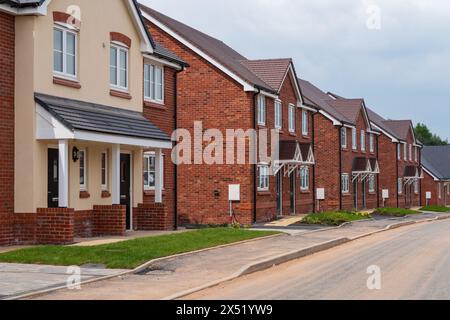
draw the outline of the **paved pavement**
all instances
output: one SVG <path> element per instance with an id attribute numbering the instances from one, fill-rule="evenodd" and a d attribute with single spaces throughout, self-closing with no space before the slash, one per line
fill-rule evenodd
<path id="1" fill-rule="evenodd" d="M 261 272 L 255 273 L 185 297 L 185 299 L 281 299 L 341 299 L 345 300 L 356 299 L 439 299 L 450 300 L 450 219 L 431 223 L 416 224 L 399 229 L 381 233 L 297 260 Z M 366 269 L 370 266 L 378 266 L 380 270 L 381 290 L 368 290 L 367 283 L 369 276 Z"/>
<path id="2" fill-rule="evenodd" d="M 0 263 L 0 299 L 5 299 L 38 290 L 48 289 L 65 286 L 70 275 L 67 272 L 69 268 L 65 267 L 36 265 L 12 264 Z M 101 277 L 117 274 L 125 270 L 118 270 L 91 268 L 81 268 L 81 275 L 82 281 L 89 280 Z"/>
<path id="3" fill-rule="evenodd" d="M 341 228 L 322 230 L 294 235 L 286 235 L 269 239 L 265 239 L 238 245 L 215 249 L 164 260 L 154 264 L 147 270 L 138 275 L 128 275 L 86 285 L 76 291 L 62 290 L 37 298 L 39 299 L 84 299 L 88 300 L 103 299 L 161 299 L 172 297 L 178 293 L 226 278 L 234 275 L 245 266 L 267 259 L 286 254 L 290 252 L 344 237 L 356 237 L 369 232 L 378 231 L 391 224 L 398 222 L 429 219 L 438 215 L 427 215 L 404 218 L 365 221 L 353 223 Z"/>

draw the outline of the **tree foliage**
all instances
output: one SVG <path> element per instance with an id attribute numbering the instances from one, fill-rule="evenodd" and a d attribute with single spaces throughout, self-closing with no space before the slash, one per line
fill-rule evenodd
<path id="1" fill-rule="evenodd" d="M 448 139 L 443 140 L 442 138 L 437 135 L 432 133 L 428 127 L 424 124 L 420 123 L 418 123 L 414 129 L 416 138 L 422 143 L 425 145 L 430 146 L 434 146 L 447 145 L 449 144 Z"/>

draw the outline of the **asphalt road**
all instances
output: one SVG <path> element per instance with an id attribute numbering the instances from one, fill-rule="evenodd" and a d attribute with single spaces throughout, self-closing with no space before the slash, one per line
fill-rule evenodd
<path id="1" fill-rule="evenodd" d="M 184 298 L 188 299 L 281 299 L 285 300 L 298 299 L 336 299 L 340 300 L 357 299 L 441 299 L 450 300 L 450 219 L 437 222 L 425 223 L 385 232 L 366 238 L 323 252 L 225 283 Z M 369 289 L 367 283 L 369 276 L 372 284 L 380 284 L 380 289 Z M 376 273 L 369 274 L 367 269 L 372 266 L 369 271 Z"/>

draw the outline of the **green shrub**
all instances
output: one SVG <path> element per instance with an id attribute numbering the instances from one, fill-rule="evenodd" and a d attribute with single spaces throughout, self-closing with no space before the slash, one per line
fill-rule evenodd
<path id="1" fill-rule="evenodd" d="M 445 206 L 439 206 L 434 205 L 430 206 L 426 206 L 420 209 L 424 211 L 437 212 L 441 212 L 443 213 L 450 212 L 450 208 Z"/>
<path id="2" fill-rule="evenodd" d="M 399 217 L 403 217 L 409 215 L 419 214 L 422 212 L 408 209 L 400 208 L 379 208 L 375 210 L 374 215 L 388 216 Z"/>
<path id="3" fill-rule="evenodd" d="M 328 225 L 335 226 L 340 225 L 347 222 L 366 219 L 371 218 L 371 216 L 367 213 L 363 213 L 347 211 L 335 211 L 333 212 L 328 212 L 316 213 L 310 214 L 303 219 L 301 223 L 309 224 Z"/>

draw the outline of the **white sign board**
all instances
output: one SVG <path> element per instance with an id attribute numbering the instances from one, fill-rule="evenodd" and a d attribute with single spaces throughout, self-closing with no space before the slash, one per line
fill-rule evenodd
<path id="1" fill-rule="evenodd" d="M 389 199 L 389 190 L 387 189 L 383 189 L 382 192 L 382 198 L 385 199 Z"/>
<path id="2" fill-rule="evenodd" d="M 317 188 L 316 197 L 317 200 L 325 200 L 325 189 L 323 188 Z"/>
<path id="3" fill-rule="evenodd" d="M 229 185 L 229 201 L 240 201 L 240 185 L 236 184 L 237 185 Z"/>
<path id="4" fill-rule="evenodd" d="M 432 198 L 432 193 L 430 192 L 426 192 L 426 198 L 427 200 L 431 200 Z"/>

